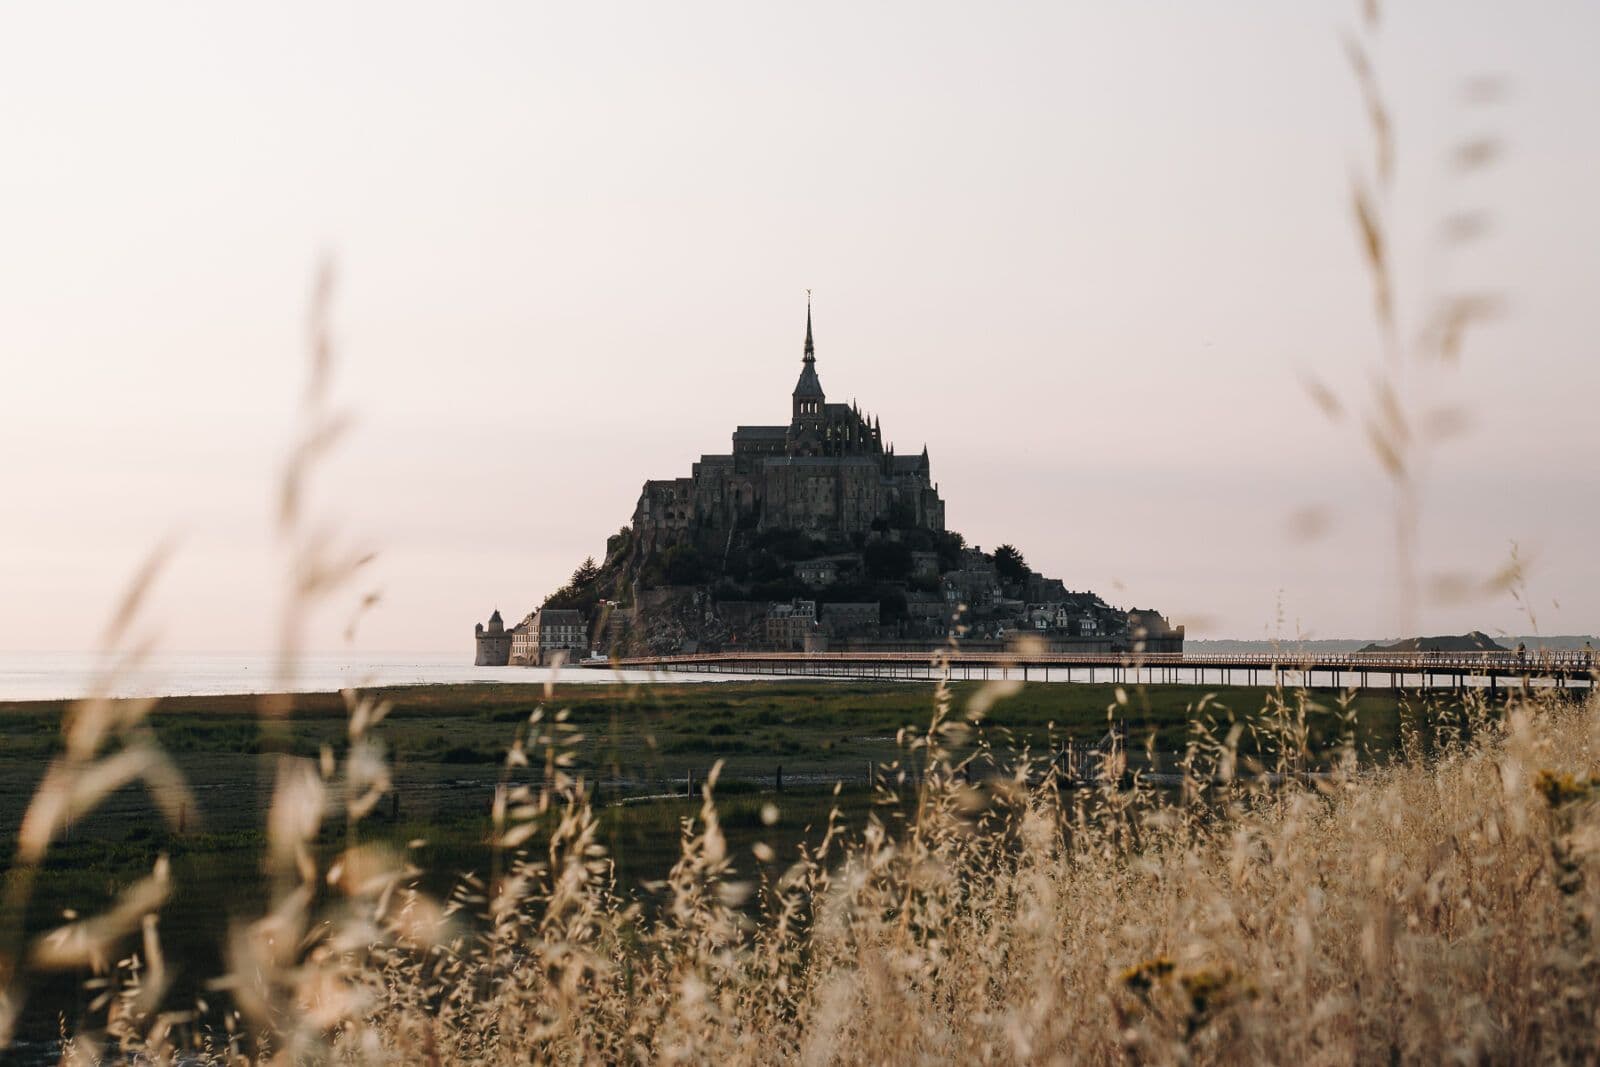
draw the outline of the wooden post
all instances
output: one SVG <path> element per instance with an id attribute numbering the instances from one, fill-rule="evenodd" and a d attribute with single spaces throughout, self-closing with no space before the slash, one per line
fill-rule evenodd
<path id="1" fill-rule="evenodd" d="M 783 788 L 782 769 L 781 765 L 778 765 L 775 773 L 775 791 L 780 794 Z"/>
<path id="2" fill-rule="evenodd" d="M 686 783 L 686 797 L 693 797 L 694 775 L 691 767 L 687 772 Z"/>

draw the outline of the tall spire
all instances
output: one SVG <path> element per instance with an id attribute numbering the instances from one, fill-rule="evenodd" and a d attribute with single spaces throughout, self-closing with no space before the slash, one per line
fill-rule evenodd
<path id="1" fill-rule="evenodd" d="M 793 414 L 797 422 L 803 419 L 821 421 L 824 413 L 825 396 L 816 372 L 811 320 L 810 293 L 808 289 L 807 322 L 802 371 L 793 394 L 794 401 Z"/>
<path id="2" fill-rule="evenodd" d="M 803 362 L 815 362 L 812 328 L 811 307 L 811 290 L 807 288 L 807 312 Z"/>

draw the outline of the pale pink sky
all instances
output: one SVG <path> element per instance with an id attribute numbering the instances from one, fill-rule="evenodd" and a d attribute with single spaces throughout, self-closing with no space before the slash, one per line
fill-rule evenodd
<path id="1" fill-rule="evenodd" d="M 269 648 L 280 581 L 270 533 L 272 479 L 294 425 L 308 281 L 324 250 L 338 262 L 339 395 L 360 421 L 323 478 L 323 504 L 382 553 L 370 577 L 386 598 L 357 637 L 367 649 L 466 650 L 472 624 L 494 608 L 520 616 L 628 519 L 643 479 L 684 474 L 700 452 L 724 451 L 735 423 L 783 421 L 799 363 L 805 288 L 815 288 L 819 371 L 830 397 L 860 400 L 904 451 L 928 444 L 951 524 L 981 546 L 1014 541 L 1037 568 L 1125 605 L 1158 606 L 1208 636 L 1261 636 L 1278 628 L 1327 636 L 1393 633 L 1387 492 L 1354 427 L 1326 424 L 1298 384 L 1308 370 L 1355 399 L 1378 361 L 1368 288 L 1351 222 L 1347 181 L 1367 156 L 1359 100 L 1340 46 L 1355 5 L 1262 1 L 1203 4 L 7 4 L 0 13 L 0 650 L 88 646 L 137 561 L 169 532 L 180 549 L 153 605 L 172 649 Z M 1600 627 L 1594 301 L 1600 276 L 1599 8 L 1590 3 L 1489 4 L 1433 1 L 1393 5 L 1379 62 L 1401 142 L 1395 220 L 1404 308 L 1452 285 L 1501 291 L 1510 314 L 1475 337 L 1437 395 L 1471 410 L 1472 430 L 1429 463 L 1422 544 L 1428 571 L 1492 572 L 1516 540 L 1530 559 L 1529 598 L 1546 633 Z M 1529 629 L 1517 604 L 1504 597 L 1424 610 L 1424 630 Z M 1443 266 L 1427 243 L 1442 216 L 1473 205 L 1491 209 L 1495 228 L 1470 254 Z M 1487 174 L 1451 176 L 1446 147 L 1484 130 L 1502 135 L 1507 153 Z M 1504 102 L 1469 114 L 1459 105 L 1462 80 L 1485 73 L 1510 84 Z M 1309 506 L 1333 512 L 1328 536 L 1307 545 L 1288 536 L 1289 515 Z M 336 606 L 312 641 L 333 648 L 346 611 Z"/>

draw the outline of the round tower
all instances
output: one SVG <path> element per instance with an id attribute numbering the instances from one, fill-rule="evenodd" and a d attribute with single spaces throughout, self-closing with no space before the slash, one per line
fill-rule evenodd
<path id="1" fill-rule="evenodd" d="M 475 625 L 475 666 L 505 666 L 509 664 L 511 647 L 511 635 L 506 632 L 501 614 L 497 608 L 489 618 L 487 626 L 481 623 Z"/>

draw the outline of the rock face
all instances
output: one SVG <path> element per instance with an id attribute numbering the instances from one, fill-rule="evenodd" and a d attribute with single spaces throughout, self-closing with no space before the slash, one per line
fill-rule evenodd
<path id="1" fill-rule="evenodd" d="M 1509 651 L 1486 634 L 1475 630 L 1463 635 L 1455 635 L 1409 638 L 1389 644 L 1372 643 L 1362 647 L 1361 652 L 1417 652 L 1421 651 L 1440 652 Z"/>
<path id="2" fill-rule="evenodd" d="M 945 505 L 932 478 L 928 449 L 904 457 L 885 441 L 879 419 L 863 413 L 857 405 L 829 403 L 818 375 L 809 306 L 801 371 L 790 398 L 787 425 L 739 425 L 732 433 L 730 453 L 702 455 L 687 477 L 645 482 L 630 524 L 608 539 L 603 562 L 587 561 L 543 606 L 582 612 L 594 650 L 620 656 L 744 648 L 790 650 L 865 647 L 923 650 L 956 636 L 970 645 L 999 646 L 1027 635 L 1059 651 L 1182 651 L 1183 631 L 1155 610 L 1126 611 L 1029 568 L 1020 552 L 1007 544 L 985 553 L 945 526 Z M 480 656 L 500 657 L 499 647 L 480 636 Z"/>
<path id="3" fill-rule="evenodd" d="M 668 654 L 697 651 L 703 646 L 719 647 L 727 637 L 727 629 L 716 617 L 707 592 L 681 586 L 643 590 L 639 593 L 636 611 L 624 616 L 627 651 L 636 654 Z"/>

